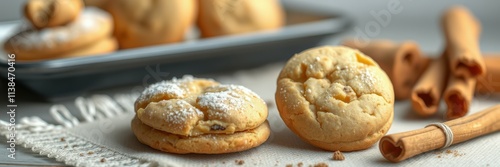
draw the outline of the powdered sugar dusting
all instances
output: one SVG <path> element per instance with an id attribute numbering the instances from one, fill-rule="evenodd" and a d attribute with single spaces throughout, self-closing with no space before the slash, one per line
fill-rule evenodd
<path id="1" fill-rule="evenodd" d="M 250 104 L 253 108 L 253 104 L 251 102 L 251 97 L 259 97 L 253 92 L 245 87 L 237 85 L 219 85 L 214 87 L 220 88 L 220 91 L 206 92 L 198 97 L 198 103 L 201 107 L 210 109 L 213 112 L 209 112 L 209 117 L 223 118 L 231 115 L 231 111 L 241 111 L 245 104 Z"/>
<path id="2" fill-rule="evenodd" d="M 363 83 L 365 83 L 369 88 L 370 86 L 370 88 L 374 86 L 376 82 L 375 73 L 374 75 L 372 71 L 365 68 L 365 69 L 362 70 L 360 78 L 362 82 Z"/>
<path id="3" fill-rule="evenodd" d="M 183 100 L 180 100 L 176 102 L 177 107 L 175 107 L 179 109 L 174 112 L 170 112 L 166 114 L 165 120 L 168 122 L 176 124 L 184 124 L 189 119 L 193 119 L 193 117 L 197 116 L 201 116 L 204 114 L 200 110 L 192 106 L 187 102 Z M 183 128 L 181 127 L 179 126 L 179 128 Z"/>
<path id="4" fill-rule="evenodd" d="M 185 97 L 187 92 L 182 88 L 182 85 L 188 82 L 194 81 L 194 77 L 189 75 L 185 75 L 180 79 L 175 78 L 175 77 L 171 80 L 162 81 L 151 85 L 144 90 L 141 95 L 138 99 L 142 101 L 143 100 L 148 99 L 157 94 L 168 94 L 173 96 L 176 98 L 183 98 Z"/>
<path id="5" fill-rule="evenodd" d="M 29 30 L 25 31 L 18 35 L 14 36 L 16 44 L 20 47 L 24 49 L 51 48 L 56 47 L 56 44 L 67 43 L 79 37 L 84 36 L 96 31 L 99 31 L 98 27 L 105 22 L 111 22 L 111 16 L 107 13 L 97 8 L 92 7 L 88 7 L 82 11 L 79 18 L 71 23 L 63 27 L 46 28 L 39 31 L 35 30 Z"/>

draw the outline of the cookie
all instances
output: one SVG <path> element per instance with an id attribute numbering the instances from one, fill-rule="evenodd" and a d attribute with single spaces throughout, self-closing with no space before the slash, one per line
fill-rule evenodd
<path id="1" fill-rule="evenodd" d="M 105 54 L 113 52 L 117 50 L 118 46 L 116 39 L 112 37 L 107 37 L 109 38 L 102 39 L 86 46 L 81 47 L 71 51 L 56 55 L 53 56 L 52 59 L 61 58 L 81 57 L 88 56 L 93 56 Z"/>
<path id="2" fill-rule="evenodd" d="M 190 153 L 211 154 L 216 154 L 236 152 L 247 150 L 258 146 L 264 143 L 268 138 L 270 134 L 270 129 L 267 121 L 256 128 L 231 134 L 207 134 L 189 137 L 185 137 L 169 133 L 155 129 L 143 123 L 136 117 L 132 121 L 131 127 L 135 135 L 141 143 L 145 144 L 155 149 L 166 152 L 182 154 Z"/>
<path id="3" fill-rule="evenodd" d="M 75 20 L 79 15 L 84 6 L 82 0 L 29 0 L 26 4 L 24 8 L 24 14 L 26 18 L 30 21 L 35 28 L 39 29 L 48 27 L 52 27 L 61 26 L 69 23 Z"/>
<path id="4" fill-rule="evenodd" d="M 107 9 L 107 7 L 109 3 L 112 0 L 83 0 L 83 1 L 85 5 L 86 6 L 90 6 L 97 7 L 103 9 Z"/>
<path id="5" fill-rule="evenodd" d="M 380 139 L 388 130 L 392 124 L 394 105 L 394 91 L 390 80 L 376 62 L 359 51 L 346 47 L 323 46 L 306 50 L 292 57 L 283 68 L 277 80 L 277 88 L 275 96 L 278 109 L 281 117 L 287 126 L 302 139 L 319 148 L 332 151 L 352 151 L 366 149 L 370 147 Z"/>
<path id="6" fill-rule="evenodd" d="M 262 30 L 276 29 L 284 25 L 284 12 L 278 0 L 205 0 L 201 0 L 199 3 L 199 12 L 197 20 L 197 24 L 200 30 L 202 37 L 210 37 L 251 32 Z"/>
<path id="7" fill-rule="evenodd" d="M 135 132 L 138 139 L 145 144 L 157 149 L 169 152 L 178 153 L 222 153 L 239 151 L 252 148 L 263 143 L 269 135 L 269 128 L 266 122 L 268 111 L 266 104 L 259 96 L 243 86 L 221 84 L 212 80 L 194 78 L 191 76 L 186 76 L 180 79 L 175 78 L 168 81 L 163 81 L 152 85 L 145 89 L 135 102 L 136 121 L 132 121 L 138 128 L 138 123 L 133 122 L 139 121 L 144 125 L 142 129 L 154 129 L 154 132 Z M 179 140 L 170 141 L 171 137 L 185 139 L 185 142 L 197 141 L 200 144 L 192 145 L 174 144 Z M 161 144 L 154 142 L 157 140 L 147 136 L 155 135 L 161 133 L 161 138 L 167 138 L 168 142 Z M 208 148 L 219 148 L 214 150 L 205 149 L 207 143 L 215 141 L 221 141 Z M 206 136 L 217 136 L 213 139 L 206 139 Z M 248 145 L 239 142 L 251 140 Z M 249 139 L 239 139 L 247 135 Z"/>
<path id="8" fill-rule="evenodd" d="M 119 43 L 120 48 L 131 48 L 169 43 L 182 41 L 187 31 L 193 24 L 196 13 L 196 7 L 195 0 L 163 0 L 159 1 L 155 0 L 143 0 L 139 1 L 135 0 L 122 0 L 118 1 L 113 1 L 107 4 L 107 8 L 114 18 L 114 33 Z"/>
<path id="9" fill-rule="evenodd" d="M 7 40 L 4 45 L 4 49 L 9 53 L 15 53 L 18 60 L 37 60 L 53 58 L 54 56 L 64 54 L 91 44 L 102 39 L 109 38 L 112 30 L 112 19 L 110 15 L 103 11 L 97 8 L 86 8 L 78 19 L 64 26 L 49 28 L 45 28 L 41 30 L 37 30 L 32 28 L 29 28 L 18 33 Z"/>

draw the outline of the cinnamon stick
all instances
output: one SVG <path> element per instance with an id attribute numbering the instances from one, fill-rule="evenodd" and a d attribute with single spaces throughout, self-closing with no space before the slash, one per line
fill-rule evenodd
<path id="1" fill-rule="evenodd" d="M 449 65 L 450 70 L 454 75 L 464 77 L 477 77 L 485 74 L 486 70 L 484 62 L 480 52 L 479 43 L 479 37 L 481 29 L 480 24 L 466 8 L 461 6 L 455 6 L 448 9 L 444 14 L 441 21 L 446 40 L 446 49 L 449 53 L 450 64 Z"/>
<path id="2" fill-rule="evenodd" d="M 435 59 L 431 63 L 412 90 L 411 98 L 413 110 L 418 114 L 425 117 L 430 116 L 436 113 L 439 107 L 439 103 L 445 86 L 447 82 L 448 69 L 446 66 L 447 64 L 445 59 L 442 55 L 442 57 Z"/>
<path id="3" fill-rule="evenodd" d="M 357 49 L 374 59 L 390 78 L 394 88 L 395 96 L 396 100 L 408 99 L 410 96 L 412 88 L 426 67 L 429 61 L 428 57 L 423 57 L 417 44 L 411 41 L 406 41 L 401 43 L 397 43 L 387 40 L 378 40 L 361 42 L 353 39 L 343 40 L 342 45 Z"/>
<path id="4" fill-rule="evenodd" d="M 485 62 L 486 68 L 486 75 L 482 76 L 477 79 L 476 91 L 480 93 L 500 93 L 500 55 L 486 55 L 483 57 Z"/>
<path id="5" fill-rule="evenodd" d="M 470 78 L 458 77 L 450 74 L 447 87 L 444 93 L 443 98 L 447 105 L 447 109 L 445 117 L 448 120 L 454 119 L 465 116 L 468 113 L 470 106 L 474 93 L 476 82 L 476 78 Z"/>
<path id="6" fill-rule="evenodd" d="M 441 148 L 444 146 L 446 138 L 444 132 L 439 128 L 435 126 L 428 126 L 428 127 L 421 129 L 384 136 L 379 143 L 379 148 L 382 155 L 388 160 L 394 162 L 399 162 L 419 154 L 429 151 Z M 446 125 L 449 126 L 454 135 L 452 145 L 459 143 L 487 134 L 495 132 L 500 130 L 500 105 L 496 105 L 475 114 L 457 119 L 445 122 Z"/>

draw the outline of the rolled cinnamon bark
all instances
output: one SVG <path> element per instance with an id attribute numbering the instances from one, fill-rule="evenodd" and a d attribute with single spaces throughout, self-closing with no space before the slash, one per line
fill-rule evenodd
<path id="1" fill-rule="evenodd" d="M 384 136 L 379 143 L 379 148 L 382 155 L 388 160 L 394 162 L 399 162 L 419 154 L 429 151 L 441 148 L 445 145 L 446 138 L 443 130 L 435 126 L 428 126 L 426 128 Z M 452 145 L 459 143 L 487 134 L 498 131 L 500 130 L 500 105 L 497 105 L 472 115 L 449 121 L 443 123 L 450 127 L 453 134 L 453 140 Z"/>
<path id="2" fill-rule="evenodd" d="M 480 93 L 500 93 L 500 55 L 486 55 L 483 57 L 485 62 L 486 68 L 486 75 L 482 76 L 477 79 L 476 91 Z"/>
<path id="3" fill-rule="evenodd" d="M 445 117 L 448 120 L 454 119 L 465 116 L 468 112 L 470 108 L 470 104 L 474 95 L 475 86 L 477 81 L 476 78 L 470 78 L 458 77 L 450 74 L 447 87 L 444 93 L 443 98 L 447 105 L 447 109 Z"/>
<path id="4" fill-rule="evenodd" d="M 410 96 L 412 88 L 426 67 L 429 61 L 427 57 L 422 57 L 418 46 L 415 42 L 407 41 L 398 44 L 388 40 L 377 40 L 364 42 L 360 42 L 353 39 L 343 40 L 342 45 L 357 49 L 374 59 L 390 78 L 394 88 L 395 96 L 396 100 L 408 99 Z"/>
<path id="5" fill-rule="evenodd" d="M 447 78 L 448 72 L 447 64 L 444 56 L 433 60 L 420 78 L 416 85 L 413 88 L 411 96 L 412 105 L 413 109 L 418 115 L 426 117 L 434 114 L 437 112 L 443 91 L 447 82 Z"/>
<path id="6" fill-rule="evenodd" d="M 480 52 L 479 43 L 479 37 L 481 29 L 480 24 L 466 8 L 461 6 L 455 6 L 448 9 L 444 14 L 441 21 L 446 40 L 446 49 L 449 53 L 449 57 L 450 61 L 449 66 L 450 70 L 454 75 L 464 77 L 477 77 L 485 74 L 486 71 L 484 62 Z"/>

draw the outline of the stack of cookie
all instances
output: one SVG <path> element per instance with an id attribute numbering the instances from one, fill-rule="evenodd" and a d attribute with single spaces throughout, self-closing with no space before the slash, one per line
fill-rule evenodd
<path id="1" fill-rule="evenodd" d="M 111 36 L 112 28 L 112 17 L 104 11 L 96 8 L 84 8 L 82 0 L 31 0 L 26 3 L 25 10 L 25 16 L 32 25 L 13 36 L 5 42 L 4 47 L 7 52 L 15 54 L 18 60 L 38 60 L 60 58 L 84 56 L 108 53 L 117 49 L 117 44 L 115 39 Z"/>
<path id="2" fill-rule="evenodd" d="M 152 85 L 145 89 L 135 103 L 136 116 L 132 121 L 132 129 L 139 141 L 155 149 L 167 152 L 180 154 L 189 153 L 214 154 L 234 152 L 246 150 L 260 145 L 266 141 L 270 134 L 270 130 L 267 120 L 268 110 L 264 101 L 252 91 L 242 86 L 232 85 L 224 85 L 209 79 L 198 79 L 191 76 L 186 76 L 182 78 L 160 82 Z"/>

